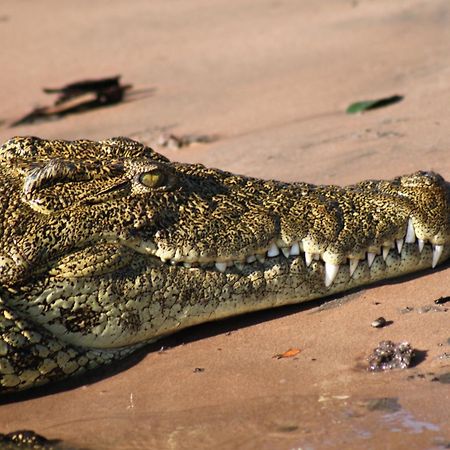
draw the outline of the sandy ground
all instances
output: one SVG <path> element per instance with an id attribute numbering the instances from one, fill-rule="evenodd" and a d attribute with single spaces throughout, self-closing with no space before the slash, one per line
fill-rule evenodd
<path id="1" fill-rule="evenodd" d="M 163 129 L 176 133 L 216 134 L 221 138 L 212 144 L 199 144 L 178 150 L 160 149 L 171 159 L 196 162 L 254 176 L 295 181 L 344 184 L 367 178 L 387 178 L 421 169 L 433 169 L 450 179 L 450 64 L 450 8 L 447 0 L 349 1 L 225 0 L 85 1 L 78 2 L 3 0 L 0 8 L 1 70 L 0 140 L 19 134 L 55 138 L 102 138 L 122 134 L 153 144 Z M 437 298 L 450 294 L 449 272 L 445 268 L 367 289 L 328 303 L 286 308 L 195 328 L 162 343 L 167 349 L 158 353 L 159 345 L 128 360 L 117 369 L 28 395 L 4 399 L 0 408 L 0 432 L 28 428 L 79 447 L 94 449 L 437 449 L 450 447 L 450 357 L 450 311 L 423 311 Z M 51 102 L 40 88 L 119 73 L 141 93 L 118 105 L 50 122 L 10 129 L 6 124 L 37 106 Z M 405 371 L 371 374 L 364 369 L 366 355 L 383 339 L 408 340 L 419 350 L 419 364 Z M 345 108 L 353 101 L 397 94 L 405 96 L 403 103 L 357 116 L 345 115 Z M 296 358 L 276 360 L 271 357 L 294 346 L 303 350 Z M 370 322 L 381 315 L 394 322 L 381 330 L 372 328 Z"/>

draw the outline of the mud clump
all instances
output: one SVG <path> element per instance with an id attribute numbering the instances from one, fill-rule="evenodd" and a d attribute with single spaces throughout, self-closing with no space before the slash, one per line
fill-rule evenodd
<path id="1" fill-rule="evenodd" d="M 405 369 L 410 367 L 412 359 L 414 355 L 414 350 L 408 342 L 403 342 L 396 344 L 391 341 L 381 341 L 379 344 L 368 357 L 368 364 L 369 362 L 368 371 L 382 371 L 394 369 Z"/>
<path id="2" fill-rule="evenodd" d="M 379 398 L 371 399 L 367 401 L 366 406 L 369 411 L 379 411 L 388 412 L 392 413 L 400 411 L 402 409 L 400 404 L 398 398 L 394 397 L 385 397 Z"/>
<path id="3" fill-rule="evenodd" d="M 21 430 L 5 434 L 0 433 L 0 448 L 7 450 L 25 449 L 48 450 L 70 450 L 69 448 L 62 445 L 60 440 L 49 440 L 33 431 L 27 430 Z"/>

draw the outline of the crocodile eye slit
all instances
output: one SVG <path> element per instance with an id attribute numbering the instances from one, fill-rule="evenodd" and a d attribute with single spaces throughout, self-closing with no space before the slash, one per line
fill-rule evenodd
<path id="1" fill-rule="evenodd" d="M 156 188 L 161 186 L 164 184 L 165 178 L 163 174 L 160 172 L 155 171 L 151 172 L 145 172 L 139 175 L 139 182 L 144 186 L 150 188 Z"/>

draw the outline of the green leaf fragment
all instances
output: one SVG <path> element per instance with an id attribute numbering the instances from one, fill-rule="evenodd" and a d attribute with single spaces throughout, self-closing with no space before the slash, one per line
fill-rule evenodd
<path id="1" fill-rule="evenodd" d="M 349 114 L 355 114 L 392 105 L 399 102 L 403 100 L 404 96 L 395 95 L 393 96 L 387 97 L 379 99 L 361 101 L 353 103 L 347 108 L 346 113 Z"/>

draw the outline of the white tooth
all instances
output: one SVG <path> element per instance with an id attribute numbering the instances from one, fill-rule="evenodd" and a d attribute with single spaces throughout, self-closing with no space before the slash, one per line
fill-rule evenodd
<path id="1" fill-rule="evenodd" d="M 184 261 L 183 266 L 186 268 L 191 268 L 191 263 L 185 262 Z"/>
<path id="2" fill-rule="evenodd" d="M 274 243 L 272 243 L 267 252 L 267 256 L 270 257 L 275 257 L 279 255 L 279 250 L 276 244 Z"/>
<path id="3" fill-rule="evenodd" d="M 281 250 L 283 254 L 286 258 L 288 258 L 290 253 L 288 248 L 282 247 Z"/>
<path id="4" fill-rule="evenodd" d="M 425 240 L 419 239 L 418 240 L 418 244 L 419 252 L 421 253 L 424 247 L 425 242 L 423 241 Z"/>
<path id="5" fill-rule="evenodd" d="M 216 261 L 215 266 L 220 272 L 225 272 L 225 271 L 227 267 L 227 263 L 225 262 L 217 262 Z"/>
<path id="6" fill-rule="evenodd" d="M 257 253 L 256 258 L 260 263 L 264 263 L 266 259 L 264 256 L 265 255 L 258 254 Z"/>
<path id="7" fill-rule="evenodd" d="M 300 244 L 302 249 L 302 251 L 304 251 L 305 252 L 308 247 L 309 247 L 306 238 L 302 239 Z"/>
<path id="8" fill-rule="evenodd" d="M 359 259 L 349 259 L 349 267 L 350 277 L 352 277 L 355 271 L 358 266 L 359 262 Z"/>
<path id="9" fill-rule="evenodd" d="M 444 247 L 443 245 L 433 245 L 433 251 L 432 264 L 432 268 L 435 268 L 438 263 L 443 251 Z"/>
<path id="10" fill-rule="evenodd" d="M 389 246 L 383 246 L 382 251 L 383 258 L 385 261 L 389 253 L 391 247 Z"/>
<path id="11" fill-rule="evenodd" d="M 247 257 L 246 260 L 247 263 L 252 263 L 256 261 L 256 257 L 255 255 L 251 255 Z"/>
<path id="12" fill-rule="evenodd" d="M 309 267 L 311 263 L 313 258 L 313 254 L 311 253 L 305 252 L 305 261 L 307 266 Z"/>
<path id="13" fill-rule="evenodd" d="M 326 262 L 325 263 L 325 286 L 328 287 L 332 284 L 337 274 L 339 269 L 339 265 L 333 264 Z"/>
<path id="14" fill-rule="evenodd" d="M 414 243 L 416 238 L 415 232 L 414 229 L 413 222 L 411 218 L 409 218 L 408 221 L 407 231 L 405 241 L 407 243 Z"/>
<path id="15" fill-rule="evenodd" d="M 396 243 L 399 255 L 400 254 L 401 254 L 402 249 L 403 247 L 403 243 L 404 243 L 403 239 L 396 239 Z"/>
<path id="16" fill-rule="evenodd" d="M 371 252 L 367 252 L 367 259 L 369 268 L 371 267 L 376 256 L 376 254 Z"/>
<path id="17" fill-rule="evenodd" d="M 293 256 L 300 255 L 300 250 L 299 245 L 296 241 L 292 246 L 290 250 L 290 255 Z"/>

